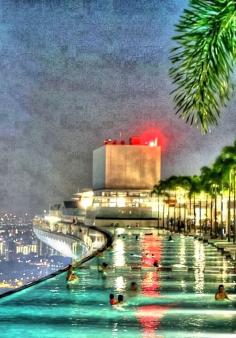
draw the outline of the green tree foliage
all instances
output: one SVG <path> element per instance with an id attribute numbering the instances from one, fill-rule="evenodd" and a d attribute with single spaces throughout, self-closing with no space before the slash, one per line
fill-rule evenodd
<path id="1" fill-rule="evenodd" d="M 232 85 L 230 78 L 233 68 L 235 60 L 236 36 L 236 2 L 232 0 L 190 0 L 189 8 L 185 10 L 176 27 L 177 34 L 173 38 L 176 42 L 176 47 L 172 49 L 171 54 L 172 67 L 170 69 L 170 75 L 176 87 L 173 92 L 176 106 L 176 114 L 190 124 L 200 126 L 203 132 L 208 132 L 211 125 L 217 125 L 221 107 L 226 104 L 232 91 Z"/>
<path id="2" fill-rule="evenodd" d="M 235 175 L 236 169 L 236 140 L 232 146 L 228 146 L 223 148 L 220 155 L 217 158 L 211 167 L 201 167 L 201 175 L 187 176 L 172 176 L 164 180 L 160 181 L 160 183 L 154 186 L 153 193 L 157 195 L 162 196 L 166 194 L 166 191 L 173 191 L 179 187 L 183 188 L 187 192 L 190 199 L 192 195 L 200 193 L 202 191 L 211 195 L 215 195 L 220 193 L 224 189 L 229 189 L 229 181 L 236 179 Z"/>

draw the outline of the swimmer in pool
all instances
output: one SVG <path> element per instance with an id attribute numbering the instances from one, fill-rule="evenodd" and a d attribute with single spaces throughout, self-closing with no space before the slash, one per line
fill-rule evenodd
<path id="1" fill-rule="evenodd" d="M 153 263 L 153 266 L 157 268 L 159 267 L 159 264 L 157 260 L 155 259 Z"/>
<path id="2" fill-rule="evenodd" d="M 70 264 L 68 268 L 67 274 L 66 278 L 67 282 L 77 281 L 79 280 L 78 276 L 74 273 L 73 268 L 74 267 Z"/>
<path id="3" fill-rule="evenodd" d="M 219 285 L 218 289 L 215 295 L 215 300 L 223 300 L 227 299 L 230 300 L 226 292 L 225 291 L 224 287 L 221 283 L 221 285 Z"/>
<path id="4" fill-rule="evenodd" d="M 124 303 L 124 299 L 123 295 L 118 295 L 117 304 L 117 305 L 120 304 L 118 305 L 123 305 Z"/>
<path id="5" fill-rule="evenodd" d="M 100 264 L 98 267 L 98 271 L 101 272 L 102 277 L 105 278 L 106 278 L 107 274 L 107 272 L 108 268 L 109 268 L 107 263 L 105 262 L 103 262 L 101 266 Z"/>
<path id="6" fill-rule="evenodd" d="M 171 235 L 170 234 L 168 240 L 169 241 L 171 241 L 172 243 L 173 239 Z"/>
<path id="7" fill-rule="evenodd" d="M 117 304 L 117 300 L 115 299 L 114 294 L 110 294 L 109 299 L 110 297 L 110 305 L 116 305 Z"/>

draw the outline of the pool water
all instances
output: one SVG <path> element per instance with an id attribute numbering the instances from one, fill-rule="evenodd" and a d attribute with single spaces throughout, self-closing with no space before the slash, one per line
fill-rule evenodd
<path id="1" fill-rule="evenodd" d="M 173 235 L 174 242 L 169 242 L 167 236 L 159 236 L 156 230 L 140 230 L 140 236 L 136 239 L 136 233 L 129 230 L 117 229 L 113 247 L 102 255 L 93 259 L 82 268 L 77 271 L 79 278 L 79 284 L 67 286 L 65 280 L 65 273 L 1 300 L 0 319 L 1 337 L 41 337 L 70 338 L 79 337 L 88 338 L 125 337 L 144 338 L 171 337 L 175 338 L 198 337 L 236 337 L 236 304 L 235 285 L 236 277 L 232 264 L 228 261 L 214 248 L 190 237 Z M 215 302 L 214 297 L 217 286 L 223 283 L 232 301 Z M 112 307 L 109 303 L 109 293 L 123 294 L 126 302 L 123 306 Z M 96 267 L 103 262 L 107 262 L 109 266 L 105 276 Z M 134 280 L 138 286 L 138 292 L 129 292 L 129 286 Z M 161 270 L 153 267 L 153 260 L 158 260 Z"/>

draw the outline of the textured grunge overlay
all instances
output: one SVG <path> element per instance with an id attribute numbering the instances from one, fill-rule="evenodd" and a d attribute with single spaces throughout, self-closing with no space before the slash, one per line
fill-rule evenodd
<path id="1" fill-rule="evenodd" d="M 218 127 L 204 137 L 197 129 L 191 128 L 175 116 L 172 99 L 169 94 L 173 88 L 168 73 L 169 65 L 169 51 L 173 44 L 171 38 L 174 32 L 174 27 L 188 1 L 178 0 L 82 0 L 1 0 L 0 5 L 0 169 L 0 201 L 1 209 L 29 211 L 39 213 L 51 203 L 55 203 L 67 198 L 80 187 L 91 187 L 92 175 L 92 150 L 102 144 L 105 138 L 123 138 L 127 140 L 130 135 L 137 135 L 146 130 L 156 131 L 162 146 L 162 178 L 174 174 L 197 174 L 202 166 L 211 164 L 222 147 L 233 142 L 235 138 L 236 123 L 234 114 L 236 101 L 234 96 L 225 111 Z"/>

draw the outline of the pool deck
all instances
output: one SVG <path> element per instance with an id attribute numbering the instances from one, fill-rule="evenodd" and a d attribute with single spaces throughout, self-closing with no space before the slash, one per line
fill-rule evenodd
<path id="1" fill-rule="evenodd" d="M 199 240 L 204 240 L 207 243 L 215 247 L 223 253 L 226 257 L 231 258 L 234 262 L 236 265 L 236 243 L 230 242 L 228 240 L 224 239 L 216 239 L 204 238 L 202 239 L 200 236 Z"/>

